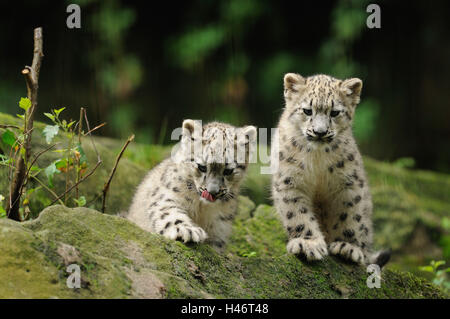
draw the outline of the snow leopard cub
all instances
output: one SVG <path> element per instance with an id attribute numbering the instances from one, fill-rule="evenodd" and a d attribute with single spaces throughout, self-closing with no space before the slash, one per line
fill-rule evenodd
<path id="1" fill-rule="evenodd" d="M 252 126 L 237 128 L 224 123 L 214 122 L 202 126 L 200 121 L 185 120 L 182 125 L 182 137 L 178 149 L 172 151 L 172 156 L 153 168 L 138 187 L 130 208 L 126 217 L 147 231 L 157 233 L 173 240 L 181 240 L 185 242 L 202 242 L 206 240 L 216 248 L 223 248 L 231 232 L 232 223 L 237 211 L 239 189 L 247 170 L 250 156 L 250 145 L 256 140 L 256 128 Z"/>
<path id="2" fill-rule="evenodd" d="M 385 251 L 373 254 L 371 250 L 373 232 L 372 227 L 372 199 L 361 156 L 352 133 L 352 121 L 361 96 L 362 80 L 355 78 L 341 80 L 325 75 L 316 75 L 305 78 L 297 74 L 289 73 L 284 76 L 284 94 L 286 106 L 279 122 L 277 138 L 279 149 L 272 148 L 272 163 L 279 163 L 277 168 L 273 167 L 272 192 L 275 206 L 287 231 L 289 238 L 287 249 L 289 253 L 305 255 L 308 260 L 320 260 L 329 253 L 340 256 L 360 264 L 376 263 L 382 266 L 388 261 L 391 252 Z"/>

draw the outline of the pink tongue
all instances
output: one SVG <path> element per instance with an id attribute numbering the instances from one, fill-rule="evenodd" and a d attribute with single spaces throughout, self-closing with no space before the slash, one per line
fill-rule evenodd
<path id="1" fill-rule="evenodd" d="M 216 201 L 215 200 L 211 194 L 206 190 L 204 190 L 201 195 L 201 197 L 202 197 L 212 202 Z"/>

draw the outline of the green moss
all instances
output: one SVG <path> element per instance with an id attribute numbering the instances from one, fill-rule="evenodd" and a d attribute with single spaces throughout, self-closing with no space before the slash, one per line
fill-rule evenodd
<path id="1" fill-rule="evenodd" d="M 233 226 L 233 231 L 228 249 L 231 253 L 244 257 L 250 255 L 259 257 L 266 256 L 279 256 L 285 253 L 285 245 L 287 241 L 287 237 L 283 228 L 279 221 L 275 211 L 271 206 L 265 205 L 260 205 L 252 213 L 252 218 L 244 219 L 236 219 Z"/>
<path id="2" fill-rule="evenodd" d="M 234 248 L 220 255 L 207 245 L 186 245 L 146 232 L 124 219 L 104 214 L 85 208 L 70 209 L 59 205 L 47 208 L 40 215 L 38 219 L 20 224 L 9 220 L 0 220 L 0 244 L 2 251 L 0 258 L 0 277 L 3 283 L 0 288 L 0 297 L 45 298 L 49 297 L 70 298 L 129 298 L 154 296 L 172 298 L 332 298 L 340 297 L 361 298 L 441 298 L 446 296 L 431 284 L 412 275 L 390 271 L 384 271 L 382 289 L 370 289 L 364 284 L 367 276 L 363 268 L 330 258 L 322 262 L 310 264 L 283 253 L 284 245 L 282 238 L 274 238 L 280 247 L 272 247 L 277 253 L 277 257 L 265 252 L 266 244 L 254 245 L 251 239 L 239 237 L 240 224 L 249 227 L 251 236 L 256 230 L 253 225 L 263 226 L 266 220 L 275 227 L 276 220 L 271 207 L 259 206 L 249 220 L 237 225 L 234 236 L 234 245 L 248 241 L 249 247 L 258 253 L 256 257 L 240 257 L 233 253 Z M 80 254 L 77 262 L 81 267 L 82 289 L 68 289 L 65 284 L 68 275 L 65 271 L 66 265 L 57 249 L 62 243 L 72 246 Z M 246 199 L 240 201 L 249 204 Z"/>

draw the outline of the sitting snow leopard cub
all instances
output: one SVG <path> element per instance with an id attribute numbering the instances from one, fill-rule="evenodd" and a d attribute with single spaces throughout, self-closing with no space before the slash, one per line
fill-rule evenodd
<path id="1" fill-rule="evenodd" d="M 289 73 L 284 76 L 284 94 L 286 106 L 279 122 L 278 133 L 279 149 L 272 152 L 272 163 L 278 158 L 278 169 L 273 168 L 272 191 L 275 206 L 289 235 L 287 249 L 289 253 L 305 255 L 308 260 L 320 260 L 329 253 L 340 256 L 361 264 L 378 263 L 381 267 L 389 260 L 390 251 L 371 253 L 372 237 L 372 200 L 361 156 L 352 134 L 352 122 L 356 107 L 360 100 L 362 81 L 356 78 L 341 80 L 325 75 L 317 75 L 305 78 L 297 74 Z"/>
<path id="2" fill-rule="evenodd" d="M 173 240 L 181 240 L 185 242 L 202 242 L 208 238 L 208 242 L 218 249 L 224 246 L 230 234 L 232 222 L 237 211 L 239 188 L 247 169 L 249 161 L 250 142 L 256 138 L 256 128 L 252 126 L 237 128 L 226 124 L 215 122 L 202 126 L 200 121 L 185 120 L 182 125 L 182 137 L 178 150 L 172 152 L 172 157 L 165 160 L 150 171 L 138 188 L 126 217 L 145 230 L 160 234 Z"/>

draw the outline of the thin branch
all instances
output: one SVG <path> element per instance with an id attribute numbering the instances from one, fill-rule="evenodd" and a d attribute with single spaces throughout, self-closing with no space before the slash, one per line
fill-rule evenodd
<path id="1" fill-rule="evenodd" d="M 20 221 L 21 218 L 19 213 L 20 199 L 29 177 L 26 173 L 28 163 L 31 153 L 31 144 L 34 115 L 37 107 L 38 95 L 38 84 L 40 68 L 44 54 L 43 53 L 43 41 L 42 28 L 36 28 L 34 31 L 34 50 L 33 59 L 31 67 L 27 66 L 22 70 L 22 74 L 24 75 L 27 87 L 27 95 L 31 102 L 31 106 L 25 113 L 25 121 L 24 125 L 25 139 L 23 147 L 25 151 L 23 158 L 19 153 L 19 158 L 17 162 L 16 170 L 12 181 L 12 185 L 7 210 L 8 218 Z"/>
<path id="2" fill-rule="evenodd" d="M 13 125 L 6 125 L 0 124 L 0 128 L 4 129 L 11 128 L 20 129 L 20 127 Z"/>
<path id="3" fill-rule="evenodd" d="M 91 134 L 89 134 L 93 148 L 97 156 L 97 162 L 93 169 L 86 175 L 84 176 L 79 180 L 72 186 L 66 190 L 63 194 L 59 195 L 58 198 L 53 201 L 50 205 L 53 205 L 56 201 L 60 199 L 85 180 L 90 176 L 92 175 L 102 162 L 102 161 L 96 147 Z M 88 132 L 90 131 L 90 127 L 86 112 L 86 110 L 83 111 Z"/>
<path id="4" fill-rule="evenodd" d="M 103 193 L 102 208 L 102 213 L 105 213 L 106 205 L 106 199 L 110 184 L 117 168 L 119 162 L 124 152 L 129 144 L 133 141 L 135 137 L 133 133 L 128 139 L 122 148 L 116 159 L 114 166 L 109 176 L 108 180 L 105 184 L 102 193 Z"/>
<path id="5" fill-rule="evenodd" d="M 48 151 L 57 145 L 58 144 L 54 144 L 41 151 L 37 154 L 35 156 L 33 160 L 29 166 L 25 175 L 26 177 L 31 176 L 30 173 L 31 170 L 33 166 L 37 160 L 40 156 Z M 22 188 L 20 189 L 20 193 L 22 193 L 24 188 L 25 184 L 22 184 Z M 33 175 L 32 177 L 34 177 Z"/>
<path id="6" fill-rule="evenodd" d="M 42 155 L 57 145 L 59 143 L 55 143 L 57 144 L 54 144 L 41 151 L 37 154 L 35 156 L 33 160 L 29 166 L 27 173 L 27 177 L 28 176 L 30 171 L 32 167 L 40 156 Z"/>
<path id="7" fill-rule="evenodd" d="M 95 127 L 83 135 L 88 135 L 89 133 L 89 135 L 94 131 L 102 127 L 108 123 L 105 122 Z"/>
<path id="8" fill-rule="evenodd" d="M 58 195 L 53 191 L 49 188 L 41 181 L 35 176 L 31 175 L 32 178 L 36 181 L 46 190 L 54 196 L 58 202 L 62 205 L 64 205 L 65 204 L 61 201 L 63 200 L 58 199 Z"/>
<path id="9" fill-rule="evenodd" d="M 80 116 L 78 124 L 78 142 L 81 148 L 81 141 L 82 129 L 83 113 L 85 110 L 82 106 L 80 109 Z M 80 179 L 81 175 L 80 164 L 80 157 L 78 156 L 76 156 L 76 163 L 77 167 L 76 176 L 76 184 Z M 79 196 L 79 190 L 77 185 L 76 190 L 76 197 L 78 200 Z"/>

